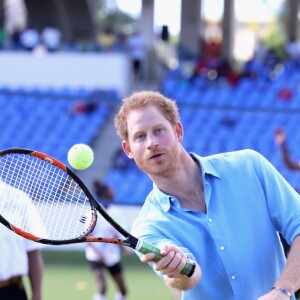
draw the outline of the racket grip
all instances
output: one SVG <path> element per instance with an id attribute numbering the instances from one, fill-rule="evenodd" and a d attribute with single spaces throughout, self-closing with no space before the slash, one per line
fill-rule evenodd
<path id="1" fill-rule="evenodd" d="M 160 249 L 144 241 L 139 240 L 137 247 L 136 245 L 136 250 L 141 253 L 145 254 L 150 253 L 154 253 L 155 255 L 155 260 L 159 260 L 163 257 L 162 256 L 160 253 Z M 188 259 L 181 273 L 189 277 L 190 277 L 193 275 L 196 266 L 194 262 L 193 262 Z"/>

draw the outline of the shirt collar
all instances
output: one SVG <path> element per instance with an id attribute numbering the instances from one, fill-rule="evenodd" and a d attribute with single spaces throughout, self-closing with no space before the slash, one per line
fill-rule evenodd
<path id="1" fill-rule="evenodd" d="M 218 172 L 210 162 L 209 159 L 200 156 L 196 154 L 191 152 L 190 154 L 192 158 L 198 161 L 201 167 L 203 179 L 204 181 L 205 174 L 207 174 L 220 178 L 220 174 Z M 163 192 L 154 184 L 153 185 L 153 189 L 152 191 L 154 198 L 159 199 L 159 202 L 165 212 L 167 212 L 170 208 L 172 200 L 173 201 L 177 201 L 174 197 Z"/>
<path id="2" fill-rule="evenodd" d="M 208 157 L 202 157 L 192 152 L 191 152 L 189 153 L 192 158 L 197 160 L 199 163 L 200 164 L 203 176 L 203 178 L 205 174 L 207 174 L 212 175 L 219 178 L 221 177 L 220 174 L 211 163 L 210 160 L 210 156 Z"/>
<path id="3" fill-rule="evenodd" d="M 155 199 L 159 199 L 159 203 L 165 212 L 166 212 L 170 209 L 172 196 L 168 195 L 163 192 L 153 183 L 153 188 L 152 192 L 154 196 Z"/>

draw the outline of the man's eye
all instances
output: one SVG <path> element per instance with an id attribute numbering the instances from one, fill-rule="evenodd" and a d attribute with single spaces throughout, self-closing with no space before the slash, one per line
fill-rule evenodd
<path id="1" fill-rule="evenodd" d="M 141 134 L 137 136 L 136 139 L 139 140 L 143 139 L 145 136 L 144 134 Z"/>
<path id="2" fill-rule="evenodd" d="M 163 129 L 161 128 L 159 128 L 155 130 L 157 131 L 155 132 L 159 133 L 163 132 Z"/>

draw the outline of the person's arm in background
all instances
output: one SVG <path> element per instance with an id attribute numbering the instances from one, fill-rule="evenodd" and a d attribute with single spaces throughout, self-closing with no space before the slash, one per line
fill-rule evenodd
<path id="1" fill-rule="evenodd" d="M 285 164 L 289 169 L 294 170 L 300 170 L 300 165 L 299 161 L 292 161 L 289 152 L 287 148 L 286 141 L 286 135 L 284 131 L 282 129 L 278 128 L 275 132 L 275 139 L 280 148 L 282 155 L 283 160 Z"/>
<path id="2" fill-rule="evenodd" d="M 27 252 L 28 258 L 29 270 L 28 274 L 30 281 L 32 293 L 32 300 L 41 300 L 42 298 L 42 287 L 43 267 L 43 261 L 40 250 L 35 250 Z"/>

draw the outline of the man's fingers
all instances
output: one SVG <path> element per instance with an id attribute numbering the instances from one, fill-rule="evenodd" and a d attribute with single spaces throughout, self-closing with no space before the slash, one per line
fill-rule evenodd
<path id="1" fill-rule="evenodd" d="M 179 250 L 179 249 L 172 245 L 167 245 L 163 247 L 162 247 L 160 252 L 162 256 L 162 257 L 158 262 L 155 258 L 155 254 L 151 253 L 145 254 L 140 257 L 141 261 L 146 263 L 153 262 L 155 266 L 154 265 L 154 270 L 162 272 L 165 276 L 167 276 L 170 278 L 175 278 L 182 275 L 181 272 L 183 269 L 186 263 L 187 259 L 186 255 Z"/>
<path id="2" fill-rule="evenodd" d="M 147 263 L 147 262 L 151 262 L 155 260 L 155 254 L 153 253 L 149 253 L 142 255 L 140 258 L 141 261 Z"/>
<path id="3" fill-rule="evenodd" d="M 157 271 L 161 271 L 167 268 L 168 265 L 172 262 L 174 258 L 176 253 L 174 251 L 170 251 L 164 256 L 163 257 L 163 258 L 157 262 L 156 261 L 155 268 Z"/>

